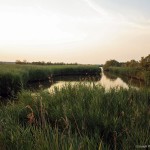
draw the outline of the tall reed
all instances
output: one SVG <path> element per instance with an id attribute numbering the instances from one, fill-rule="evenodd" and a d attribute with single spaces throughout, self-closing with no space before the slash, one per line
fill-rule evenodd
<path id="1" fill-rule="evenodd" d="M 39 93 L 32 93 L 29 91 L 25 91 L 20 94 L 18 99 L 19 101 L 15 103 L 11 102 L 5 106 L 2 106 L 0 110 L 0 118 L 1 122 L 0 125 L 1 129 L 0 136 L 1 143 L 4 148 L 11 149 L 54 149 L 58 150 L 71 149 L 73 150 L 78 149 L 87 149 L 91 150 L 102 149 L 124 149 L 126 150 L 135 149 L 135 145 L 141 145 L 150 144 L 150 93 L 149 89 L 141 89 L 137 90 L 133 89 L 128 89 L 130 90 L 120 88 L 119 90 L 114 88 L 106 92 L 104 88 L 93 83 L 89 86 L 88 84 L 81 83 L 74 85 L 67 84 L 61 89 L 55 88 L 54 92 L 42 91 Z"/>
<path id="2" fill-rule="evenodd" d="M 37 81 L 46 80 L 55 76 L 70 75 L 96 75 L 100 73 L 100 70 L 98 66 L 92 65 L 59 65 L 47 66 L 29 65 L 10 65 L 2 64 L 4 65 L 0 65 L 0 71 L 1 69 L 0 76 L 0 96 L 7 97 L 17 96 L 16 95 L 17 93 L 21 91 L 21 89 L 24 89 L 28 83 L 29 82 Z"/>

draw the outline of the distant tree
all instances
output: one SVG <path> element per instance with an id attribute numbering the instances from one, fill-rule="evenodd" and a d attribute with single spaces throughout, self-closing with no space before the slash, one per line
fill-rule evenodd
<path id="1" fill-rule="evenodd" d="M 140 64 L 143 69 L 150 71 L 150 53 L 149 55 L 144 58 L 145 57 L 141 57 Z"/>
<path id="2" fill-rule="evenodd" d="M 79 65 L 76 63 L 66 63 L 66 64 L 63 62 L 58 62 L 52 63 L 50 60 L 49 62 L 39 61 L 35 62 L 37 61 L 33 62 L 35 61 L 31 62 L 27 62 L 27 60 L 22 60 L 24 61 L 18 60 L 17 59 L 15 63 L 18 64 L 27 64 L 40 65 Z"/>
<path id="3" fill-rule="evenodd" d="M 120 63 L 118 61 L 114 60 L 108 60 L 110 61 L 106 61 L 105 65 L 103 66 L 105 70 L 106 69 L 110 67 L 119 67 L 120 65 Z"/>
<path id="4" fill-rule="evenodd" d="M 130 60 L 132 61 L 127 61 L 125 64 L 126 67 L 138 67 L 139 66 L 139 62 L 134 60 Z"/>
<path id="5" fill-rule="evenodd" d="M 15 62 L 16 64 L 20 64 L 23 63 L 19 60 L 16 60 Z"/>
<path id="6" fill-rule="evenodd" d="M 52 65 L 52 63 L 50 62 L 45 63 L 48 65 Z"/>
<path id="7" fill-rule="evenodd" d="M 23 62 L 23 64 L 27 64 L 27 60 L 23 60 L 22 64 Z"/>

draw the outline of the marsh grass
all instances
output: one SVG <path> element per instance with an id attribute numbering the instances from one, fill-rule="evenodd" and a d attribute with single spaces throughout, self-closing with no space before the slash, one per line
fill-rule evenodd
<path id="1" fill-rule="evenodd" d="M 132 79 L 132 78 L 135 79 L 140 80 L 145 82 L 145 85 L 149 86 L 150 84 L 150 70 L 146 70 L 136 67 L 135 68 L 129 67 L 110 67 L 106 69 L 108 70 L 107 71 L 111 72 L 109 73 L 114 73 L 118 75 L 120 75 L 128 77 Z"/>
<path id="2" fill-rule="evenodd" d="M 114 88 L 106 92 L 104 87 L 96 85 L 93 82 L 91 87 L 83 83 L 72 85 L 66 85 L 60 89 L 56 87 L 54 93 L 49 93 L 45 91 L 36 94 L 29 91 L 24 91 L 18 95 L 18 102 L 10 102 L 5 106 L 1 106 L 0 113 L 0 139 L 3 149 L 36 149 L 69 150 L 79 150 L 116 149 L 123 149 L 128 150 L 135 149 L 135 145 L 141 145 L 150 144 L 150 91 L 147 89 L 141 89 L 137 90 L 133 89 L 128 89 L 130 90 L 120 88 L 119 90 Z"/>
<path id="3" fill-rule="evenodd" d="M 11 97 L 16 96 L 16 94 L 26 87 L 28 83 L 40 81 L 49 80 L 56 76 L 69 75 L 96 75 L 100 74 L 100 70 L 101 71 L 98 66 L 90 65 L 59 65 L 47 66 L 29 65 L 14 65 L 16 64 L 11 65 L 5 64 L 1 64 L 0 67 L 0 96 L 7 97 Z"/>

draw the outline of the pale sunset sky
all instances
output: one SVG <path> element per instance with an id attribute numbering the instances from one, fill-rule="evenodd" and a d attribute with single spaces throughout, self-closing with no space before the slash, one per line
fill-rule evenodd
<path id="1" fill-rule="evenodd" d="M 150 54 L 150 0 L 0 0 L 0 61 L 9 61 L 22 60 L 26 59 L 28 61 L 44 61 L 72 63 L 75 62 L 86 64 L 98 64 L 105 63 L 106 60 L 115 59 L 121 62 L 133 59 L 138 60 L 143 56 Z"/>

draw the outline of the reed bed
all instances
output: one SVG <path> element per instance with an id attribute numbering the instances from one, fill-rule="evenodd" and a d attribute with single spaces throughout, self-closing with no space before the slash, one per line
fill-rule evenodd
<path id="1" fill-rule="evenodd" d="M 70 75 L 93 75 L 100 74 L 100 70 L 101 71 L 98 66 L 94 65 L 55 65 L 49 66 L 31 65 L 22 65 L 10 64 L 12 65 L 5 64 L 1 64 L 0 67 L 0 96 L 7 97 L 12 97 L 16 95 L 22 89 L 24 89 L 29 82 L 33 82 L 40 81 L 49 80 L 55 76 Z"/>
<path id="2" fill-rule="evenodd" d="M 145 85 L 150 85 L 150 72 L 149 70 L 145 70 L 141 68 L 124 67 L 110 67 L 106 69 L 108 70 L 107 71 L 111 72 L 109 73 L 114 73 L 118 75 L 121 75 L 135 79 L 144 81 L 145 83 Z"/>
<path id="3" fill-rule="evenodd" d="M 0 111 L 0 145 L 2 150 L 6 149 L 17 150 L 15 149 L 24 150 L 36 149 L 41 150 L 47 149 L 58 150 L 105 150 L 114 149 L 116 150 L 121 149 L 128 150 L 135 149 L 135 145 L 143 145 L 150 144 L 150 89 L 141 89 L 137 90 L 133 89 L 119 89 L 113 88 L 106 92 L 104 87 L 96 85 L 92 82 L 90 86 L 86 83 L 78 83 L 80 84 L 72 85 L 68 84 L 60 89 L 56 88 L 53 92 L 49 93 L 48 91 L 42 91 L 38 93 L 33 93 L 29 91 L 23 91 L 18 96 L 18 101 L 10 102 L 6 105 L 2 105 Z"/>

